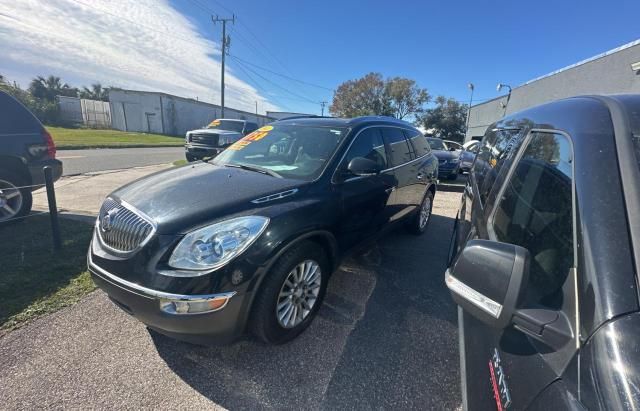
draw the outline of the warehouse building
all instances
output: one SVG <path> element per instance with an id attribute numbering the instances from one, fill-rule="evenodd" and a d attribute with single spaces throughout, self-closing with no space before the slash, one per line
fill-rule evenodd
<path id="1" fill-rule="evenodd" d="M 504 116 L 534 106 L 555 100 L 578 95 L 595 94 L 640 93 L 640 39 L 630 43 L 532 80 L 513 88 L 509 94 L 472 106 L 469 113 L 469 125 L 465 141 L 473 139 L 481 139 L 487 127 Z"/>
<path id="2" fill-rule="evenodd" d="M 139 91 L 110 88 L 109 93 L 109 99 L 112 128 L 119 130 L 181 136 L 190 130 L 201 128 L 217 118 L 221 118 L 221 106 L 158 92 Z M 275 120 L 267 116 L 226 107 L 224 118 L 239 119 L 255 122 L 260 126 Z"/>

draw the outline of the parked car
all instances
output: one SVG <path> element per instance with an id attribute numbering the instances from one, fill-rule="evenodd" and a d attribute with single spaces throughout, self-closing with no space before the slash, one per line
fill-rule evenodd
<path id="1" fill-rule="evenodd" d="M 456 151 L 454 147 L 448 147 L 446 143 L 440 138 L 428 137 L 427 139 L 430 146 L 439 162 L 439 171 L 438 173 L 440 178 L 444 178 L 450 180 L 455 180 L 459 174 L 460 160 L 460 152 Z"/>
<path id="2" fill-rule="evenodd" d="M 462 145 L 462 150 L 460 154 L 460 171 L 463 172 L 468 173 L 470 170 L 474 160 L 475 160 L 476 154 L 480 146 L 480 142 L 477 140 L 472 140 Z"/>
<path id="3" fill-rule="evenodd" d="M 18 101 L 7 93 L 0 91 L 0 223 L 4 223 L 26 215 L 31 211 L 32 203 L 32 191 L 44 184 L 44 178 L 43 167 L 52 166 L 53 176 L 56 180 L 62 175 L 62 163 L 55 159 L 56 153 L 56 148 L 51 136 L 36 117 Z"/>
<path id="4" fill-rule="evenodd" d="M 483 139 L 462 199 L 451 244 L 450 265 L 444 277 L 458 308 L 458 316 L 464 408 L 473 409 L 640 409 L 640 342 L 640 303 L 638 291 L 640 249 L 640 95 L 575 97 L 547 104 L 509 116 L 490 126 Z"/>
<path id="5" fill-rule="evenodd" d="M 385 117 L 363 117 L 354 119 L 306 118 L 279 121 L 263 127 L 233 144 L 214 159 L 152 175 L 120 188 L 108 196 L 101 209 L 88 255 L 89 268 L 95 282 L 119 306 L 153 329 L 176 338 L 198 343 L 228 343 L 249 331 L 268 343 L 282 343 L 293 338 L 307 327 L 319 309 L 330 277 L 343 255 L 357 244 L 396 224 L 404 224 L 413 234 L 421 234 L 427 228 L 436 191 L 437 161 L 423 135 L 408 123 Z"/>
<path id="6" fill-rule="evenodd" d="M 254 131 L 258 128 L 257 124 L 243 120 L 229 119 L 216 119 L 210 123 L 207 127 L 200 129 L 186 132 L 185 147 L 185 155 L 187 160 L 191 162 L 208 157 L 215 156 L 244 136 Z"/>

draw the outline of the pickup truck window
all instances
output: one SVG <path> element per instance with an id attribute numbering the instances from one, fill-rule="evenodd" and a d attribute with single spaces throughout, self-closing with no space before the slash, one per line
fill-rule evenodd
<path id="1" fill-rule="evenodd" d="M 520 132 L 520 130 L 512 129 L 496 129 L 488 132 L 482 142 L 479 150 L 471 173 L 479 192 L 481 204 L 484 205 L 504 162 L 508 155 L 514 139 Z"/>
<path id="2" fill-rule="evenodd" d="M 549 302 L 560 289 L 574 263 L 573 252 L 572 149 L 567 137 L 559 134 L 537 132 L 532 135 L 522 156 L 506 184 L 504 191 L 494 213 L 492 228 L 498 241 L 519 245 L 530 251 L 530 278 L 526 296 L 528 301 L 539 303 Z"/>

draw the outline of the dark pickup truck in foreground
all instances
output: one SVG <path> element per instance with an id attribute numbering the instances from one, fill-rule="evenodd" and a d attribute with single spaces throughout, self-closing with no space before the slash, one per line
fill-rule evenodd
<path id="1" fill-rule="evenodd" d="M 577 97 L 554 102 L 511 115 L 489 126 L 474 162 L 455 224 L 446 283 L 459 307 L 458 319 L 461 357 L 463 408 L 472 410 L 505 409 L 559 409 L 634 410 L 640 407 L 640 305 L 638 289 L 640 256 L 640 95 Z"/>

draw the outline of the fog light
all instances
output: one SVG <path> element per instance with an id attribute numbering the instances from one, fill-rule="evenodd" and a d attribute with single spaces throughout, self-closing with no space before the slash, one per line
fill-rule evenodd
<path id="1" fill-rule="evenodd" d="M 160 299 L 160 307 L 162 311 L 171 314 L 193 314 L 211 312 L 219 310 L 225 307 L 229 300 L 235 293 L 230 293 L 226 294 L 220 295 L 205 299 L 181 300 L 172 300 Z"/>

